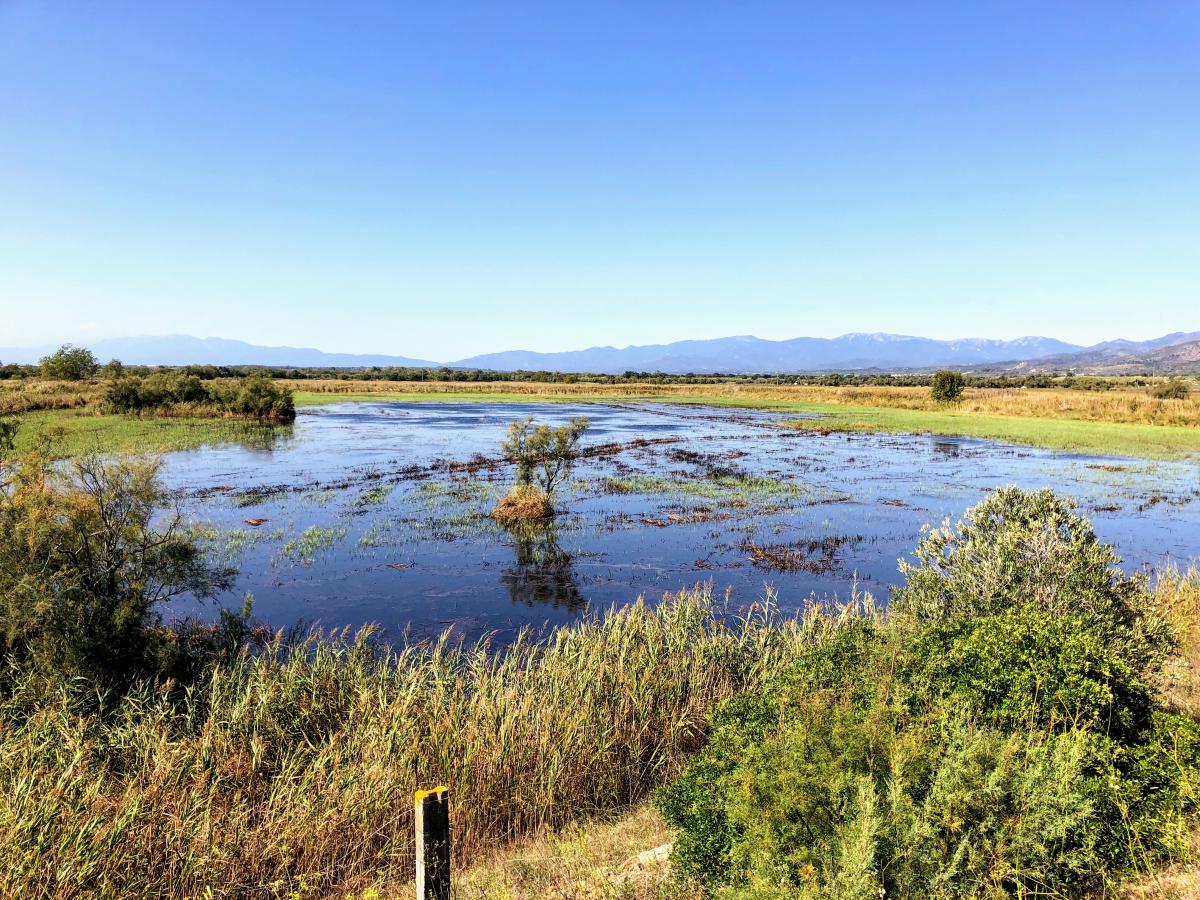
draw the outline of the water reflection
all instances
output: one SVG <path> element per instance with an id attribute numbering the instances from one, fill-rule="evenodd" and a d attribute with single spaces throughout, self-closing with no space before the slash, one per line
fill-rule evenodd
<path id="1" fill-rule="evenodd" d="M 513 541 L 516 563 L 502 572 L 501 579 L 513 602 L 531 607 L 544 605 L 576 611 L 586 609 L 587 602 L 581 593 L 575 580 L 572 556 L 560 546 L 556 529 L 552 522 L 527 522 L 513 524 L 507 530 Z"/>

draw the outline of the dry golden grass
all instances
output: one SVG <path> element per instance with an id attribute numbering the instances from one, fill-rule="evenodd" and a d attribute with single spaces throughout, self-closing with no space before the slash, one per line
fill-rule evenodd
<path id="1" fill-rule="evenodd" d="M 432 646 L 414 645 L 381 658 L 366 643 L 327 638 L 288 652 L 276 647 L 217 670 L 179 703 L 154 690 L 129 698 L 105 718 L 67 699 L 40 699 L 32 713 L 19 694 L 0 702 L 0 897 L 159 896 L 260 897 L 327 897 L 412 878 L 412 790 L 439 783 L 449 784 L 458 864 L 484 858 L 524 838 L 634 805 L 675 774 L 703 740 L 708 714 L 715 704 L 759 685 L 837 621 L 814 614 L 799 622 L 759 610 L 738 623 L 723 621 L 706 592 L 687 592 L 652 609 L 639 603 L 535 641 L 526 636 L 503 651 L 457 646 L 449 635 Z"/>
<path id="2" fill-rule="evenodd" d="M 280 382 L 298 392 L 353 395 L 369 394 L 480 395 L 494 394 L 562 399 L 579 398 L 633 399 L 651 397 L 687 401 L 716 400 L 753 406 L 757 404 L 827 404 L 937 411 L 948 408 L 933 401 L 925 387 L 728 384 L 551 384 L 524 382 L 424 382 L 296 380 Z M 1200 427 L 1200 391 L 1185 400 L 1152 399 L 1144 389 L 1114 389 L 1109 391 L 1015 388 L 971 388 L 953 409 L 961 413 L 1120 423 Z"/>
<path id="3" fill-rule="evenodd" d="M 658 813 L 647 803 L 616 817 L 575 824 L 556 832 L 547 832 L 454 875 L 453 896 L 458 900 L 642 900 L 689 900 L 703 896 L 698 889 L 671 882 L 669 859 L 647 851 L 662 850 L 673 839 Z M 355 900 L 398 900 L 412 896 L 412 883 L 378 885 L 359 891 L 344 891 L 344 895 Z"/>
<path id="4" fill-rule="evenodd" d="M 1130 882 L 1123 888 L 1118 896 L 1123 900 L 1195 900 L 1200 897 L 1200 868 L 1194 863 L 1182 863 L 1169 866 L 1147 874 Z M 1200 859 L 1200 832 L 1191 834 L 1190 849 L 1193 859 Z"/>
<path id="5" fill-rule="evenodd" d="M 14 413 L 18 414 L 43 410 L 77 409 L 99 402 L 103 394 L 103 382 L 96 380 L 74 382 L 48 381 L 37 379 L 10 379 L 0 381 L 0 413 Z"/>
<path id="6" fill-rule="evenodd" d="M 553 517 L 555 513 L 549 497 L 545 492 L 531 485 L 518 485 L 498 501 L 493 511 L 493 516 L 499 523 L 546 520 Z"/>
<path id="7" fill-rule="evenodd" d="M 1159 689 L 1167 705 L 1184 714 L 1200 720 L 1200 568 L 1193 566 L 1187 571 L 1171 568 L 1159 573 L 1154 586 L 1154 597 L 1162 613 L 1172 625 L 1179 643 L 1179 652 L 1163 673 Z"/>

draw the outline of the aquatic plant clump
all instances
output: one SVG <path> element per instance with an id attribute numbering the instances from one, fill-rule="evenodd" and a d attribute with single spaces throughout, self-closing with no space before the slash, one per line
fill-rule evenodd
<path id="1" fill-rule="evenodd" d="M 556 514 L 548 494 L 539 488 L 529 485 L 517 485 L 497 503 L 493 511 L 493 516 L 499 523 L 509 523 L 550 519 Z"/>

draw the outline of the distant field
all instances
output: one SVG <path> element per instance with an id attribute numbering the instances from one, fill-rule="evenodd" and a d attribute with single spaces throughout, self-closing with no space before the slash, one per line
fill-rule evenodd
<path id="1" fill-rule="evenodd" d="M 1105 391 L 1016 388 L 974 388 L 954 407 L 937 406 L 923 387 L 723 384 L 623 384 L 508 382 L 465 383 L 326 380 L 282 380 L 278 383 L 294 390 L 297 407 L 344 401 L 370 400 L 507 402 L 548 401 L 667 402 L 764 409 L 823 416 L 818 420 L 797 420 L 796 427 L 835 431 L 928 433 L 998 439 L 1061 450 L 1155 458 L 1180 458 L 1200 454 L 1200 389 L 1184 400 L 1155 399 L 1142 388 L 1120 387 Z M 0 411 L 13 411 L 25 419 L 18 446 L 28 446 L 39 430 L 61 429 L 60 452 L 67 456 L 85 452 L 140 452 L 182 449 L 219 441 L 243 439 L 255 427 L 221 418 L 138 418 L 97 414 L 103 388 L 99 382 L 63 383 L 32 380 L 0 382 Z"/>
<path id="2" fill-rule="evenodd" d="M 1135 389 L 1100 392 L 1054 389 L 970 389 L 959 405 L 945 408 L 931 401 L 927 388 L 724 385 L 612 385 L 503 382 L 474 384 L 411 382 L 284 382 L 295 390 L 296 406 L 309 406 L 341 400 L 466 401 L 520 402 L 539 401 L 642 401 L 705 404 L 821 415 L 819 420 L 798 420 L 795 427 L 835 431 L 923 433 L 991 438 L 1068 451 L 1168 459 L 1200 455 L 1200 399 L 1161 400 Z"/>

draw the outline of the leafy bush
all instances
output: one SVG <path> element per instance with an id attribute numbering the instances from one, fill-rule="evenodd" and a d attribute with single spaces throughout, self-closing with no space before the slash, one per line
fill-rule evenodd
<path id="1" fill-rule="evenodd" d="M 20 426 L 20 421 L 16 417 L 3 414 L 0 414 L 0 462 L 3 462 L 6 455 L 14 450 L 16 437 Z"/>
<path id="2" fill-rule="evenodd" d="M 965 378 L 959 371 L 943 370 L 935 373 L 931 380 L 931 396 L 938 403 L 956 403 L 961 398 L 965 388 Z"/>
<path id="3" fill-rule="evenodd" d="M 538 424 L 530 416 L 511 424 L 501 449 L 507 459 L 516 465 L 516 480 L 518 487 L 536 484 L 548 497 L 552 496 L 556 488 L 568 478 L 577 457 L 577 445 L 589 425 L 587 417 L 574 417 L 565 425 L 553 428 L 547 424 Z"/>
<path id="4" fill-rule="evenodd" d="M 122 377 L 111 382 L 106 391 L 104 407 L 107 411 L 121 413 L 140 413 L 146 411 L 184 412 L 226 414 L 266 421 L 287 423 L 295 419 L 295 411 L 292 391 L 277 386 L 269 379 L 259 374 L 229 381 L 205 382 L 195 375 L 176 373 L 158 373 L 147 377 Z"/>
<path id="5" fill-rule="evenodd" d="M 1185 855 L 1200 785 L 1200 724 L 1159 710 L 1150 685 L 1171 645 L 1164 626 L 1151 612 L 1144 579 L 1125 577 L 1087 522 L 1051 492 L 1005 488 L 967 512 L 959 526 L 936 530 L 920 544 L 888 616 L 843 623 L 826 639 L 806 650 L 787 674 L 755 698 L 739 698 L 713 716 L 710 742 L 675 783 L 657 794 L 659 809 L 679 833 L 672 859 L 677 870 L 737 897 L 840 898 L 983 898 L 1038 895 L 1078 896 L 1136 865 Z"/>
<path id="6" fill-rule="evenodd" d="M 264 375 L 251 375 L 234 381 L 214 383 L 211 389 L 213 398 L 221 409 L 232 414 L 250 417 L 264 421 L 288 423 L 295 420 L 295 410 L 292 392 L 288 389 L 277 387 L 272 380 Z"/>
<path id="7" fill-rule="evenodd" d="M 1099 541 L 1089 521 L 1074 512 L 1074 504 L 1048 489 L 1027 492 L 1011 486 L 998 490 L 965 514 L 962 521 L 931 530 L 914 551 L 915 563 L 900 561 L 905 582 L 895 596 L 894 607 L 924 623 L 990 616 L 1024 603 L 1036 604 L 1054 616 L 1080 616 L 1140 675 L 1150 674 L 1173 648 L 1168 628 L 1148 598 L 1145 578 L 1125 576 L 1113 547 Z"/>
<path id="8" fill-rule="evenodd" d="M 1117 648 L 1119 639 L 1097 627 L 1084 615 L 1053 616 L 1036 604 L 1022 604 L 990 616 L 933 624 L 915 639 L 906 673 L 914 700 L 923 705 L 943 699 L 972 712 L 978 720 L 991 726 L 1015 730 L 1031 727 L 1054 731 L 1087 728 L 1124 740 L 1135 739 L 1148 726 L 1154 707 L 1152 688 Z"/>
<path id="9" fill-rule="evenodd" d="M 153 671 L 172 654 L 159 643 L 159 608 L 169 599 L 187 592 L 204 598 L 227 586 L 229 572 L 211 566 L 178 515 L 159 516 L 168 503 L 155 461 L 106 461 L 93 457 L 76 460 L 64 471 L 53 466 L 46 454 L 34 451 L 18 462 L 0 493 L 0 575 L 0 653 L 16 670 L 42 672 L 51 680 L 78 677 L 99 686 L 120 686 Z"/>
<path id="10" fill-rule="evenodd" d="M 98 362 L 90 350 L 65 343 L 54 353 L 39 360 L 40 373 L 44 378 L 60 380 L 77 381 L 93 377 L 99 368 Z"/>
<path id="11" fill-rule="evenodd" d="M 1150 390 L 1150 396 L 1159 399 L 1176 399 L 1183 400 L 1189 397 L 1191 389 L 1187 381 L 1181 378 L 1173 377 L 1154 385 Z"/>

